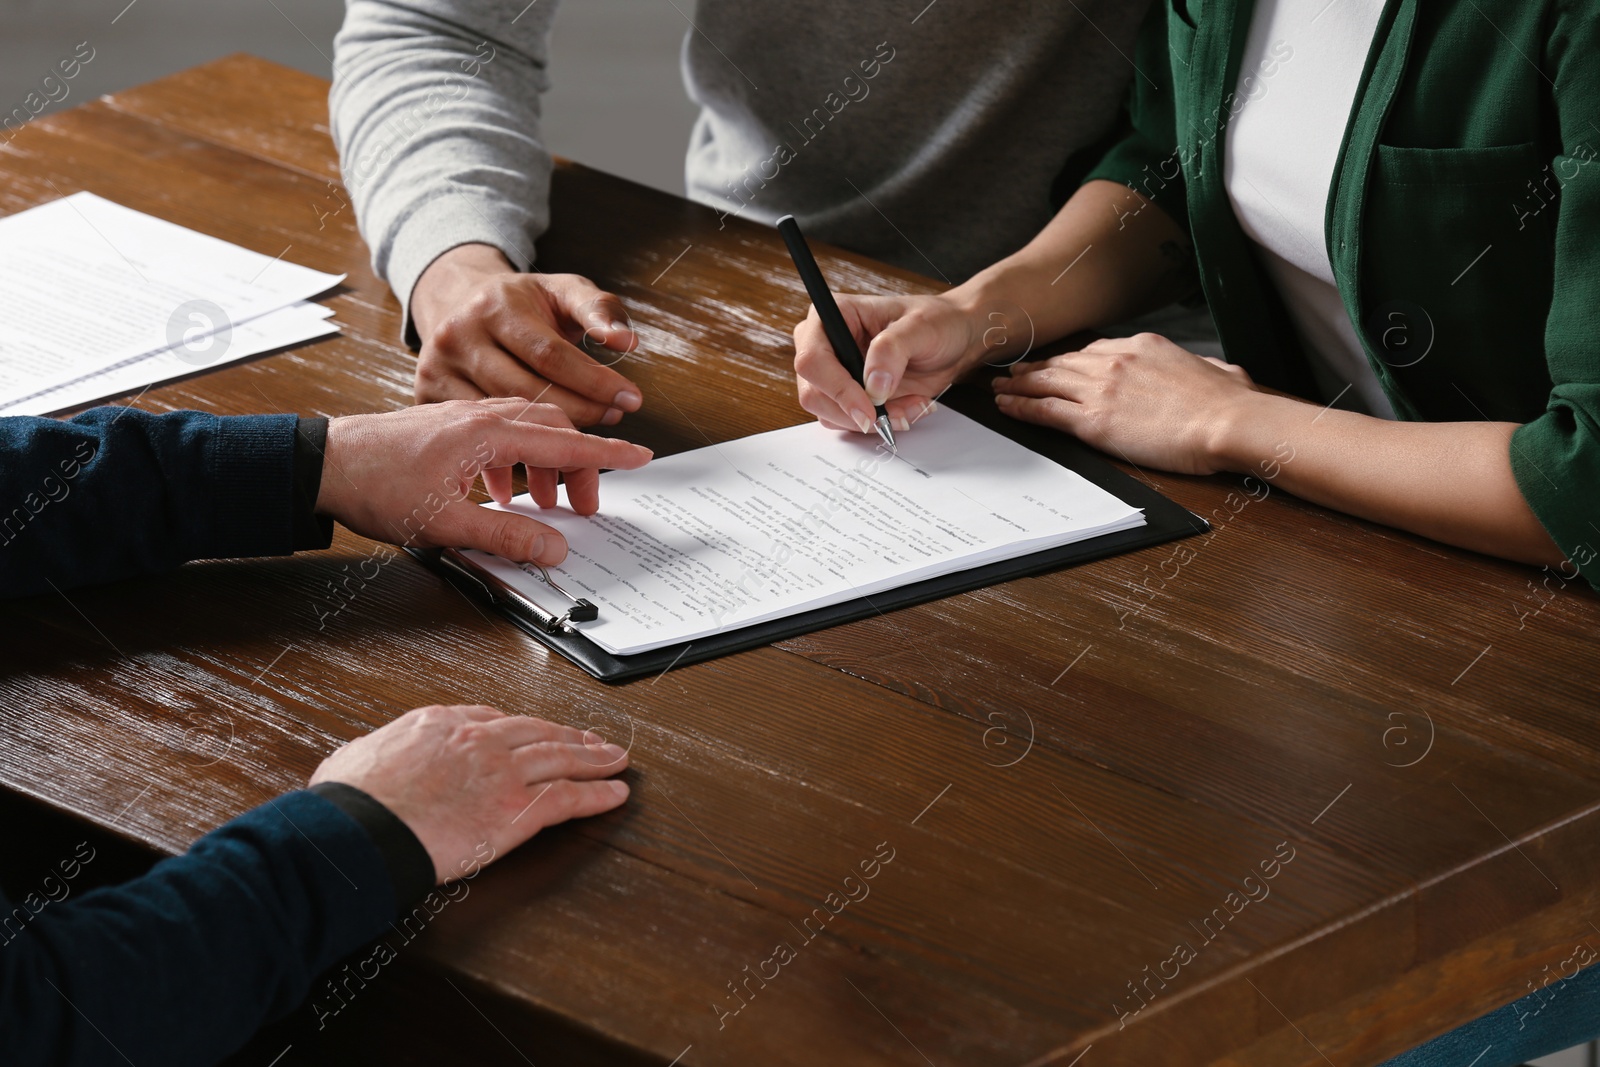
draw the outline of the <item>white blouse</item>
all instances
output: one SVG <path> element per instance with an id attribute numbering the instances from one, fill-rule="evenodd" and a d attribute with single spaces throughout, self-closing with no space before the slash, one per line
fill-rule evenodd
<path id="1" fill-rule="evenodd" d="M 1243 102 L 1225 130 L 1225 185 L 1241 229 L 1256 245 L 1306 348 L 1323 399 L 1341 407 L 1394 419 L 1394 410 L 1373 372 L 1338 292 L 1326 246 L 1324 220 L 1339 151 L 1384 0 L 1257 0 L 1235 91 Z"/>

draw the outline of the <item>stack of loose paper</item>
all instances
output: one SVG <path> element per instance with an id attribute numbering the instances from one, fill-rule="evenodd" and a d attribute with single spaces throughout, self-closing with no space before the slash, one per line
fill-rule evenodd
<path id="1" fill-rule="evenodd" d="M 660 459 L 638 470 L 609 472 L 601 477 L 601 513 L 583 518 L 563 506 L 543 511 L 522 495 L 508 507 L 560 529 L 570 545 L 569 557 L 551 575 L 563 589 L 598 605 L 599 620 L 578 625 L 583 634 L 614 655 L 642 652 L 798 613 L 1144 524 L 1144 514 L 1077 474 L 952 410 L 941 409 L 898 436 L 897 455 L 871 438 L 804 424 Z M 474 550 L 473 561 L 551 612 L 564 611 L 564 601 L 530 569 Z"/>
<path id="2" fill-rule="evenodd" d="M 343 279 L 260 254 L 118 205 L 85 191 L 0 219 L 0 416 L 55 412 L 336 332 L 329 309 L 305 302 Z"/>

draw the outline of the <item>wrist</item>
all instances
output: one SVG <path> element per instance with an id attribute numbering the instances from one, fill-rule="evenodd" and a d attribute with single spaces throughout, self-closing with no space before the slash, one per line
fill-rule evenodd
<path id="1" fill-rule="evenodd" d="M 945 305 L 958 325 L 956 332 L 959 348 L 956 363 L 959 377 L 983 361 L 987 351 L 983 343 L 983 318 L 982 295 L 963 285 L 940 294 L 935 298 Z"/>
<path id="2" fill-rule="evenodd" d="M 321 473 L 313 510 L 316 515 L 338 519 L 339 493 L 345 479 L 337 475 L 336 466 L 344 450 L 349 428 L 350 417 L 327 418 L 321 445 Z"/>
<path id="3" fill-rule="evenodd" d="M 1251 389 L 1232 399 L 1208 421 L 1205 427 L 1202 449 L 1210 466 L 1218 472 L 1253 473 L 1274 458 L 1276 445 L 1288 438 L 1285 416 L 1307 406 L 1292 399 Z"/>
<path id="4" fill-rule="evenodd" d="M 981 276 L 939 295 L 965 330 L 957 363 L 959 377 L 985 364 L 1003 367 L 1019 361 L 1040 342 L 1033 316 L 1011 296 L 1004 284 L 992 284 Z"/>
<path id="5" fill-rule="evenodd" d="M 516 269 L 497 247 L 478 243 L 470 243 L 451 248 L 433 260 L 419 277 L 413 288 L 410 301 L 410 315 L 420 337 L 426 340 L 435 326 L 464 301 L 471 290 L 482 281 L 497 274 L 516 273 Z"/>
<path id="6" fill-rule="evenodd" d="M 1088 327 L 1090 323 L 1071 313 L 1071 292 L 1051 290 L 1049 280 L 1019 254 L 994 264 L 942 295 L 970 322 L 971 340 L 964 358 L 969 368 L 985 361 L 1002 367 L 1018 361 L 1028 352 Z"/>

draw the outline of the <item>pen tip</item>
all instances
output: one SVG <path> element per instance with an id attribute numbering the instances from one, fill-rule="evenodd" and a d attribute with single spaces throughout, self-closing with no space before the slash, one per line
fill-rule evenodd
<path id="1" fill-rule="evenodd" d="M 875 427 L 881 439 L 892 451 L 896 451 L 896 444 L 888 417 L 880 414 L 875 421 Z"/>

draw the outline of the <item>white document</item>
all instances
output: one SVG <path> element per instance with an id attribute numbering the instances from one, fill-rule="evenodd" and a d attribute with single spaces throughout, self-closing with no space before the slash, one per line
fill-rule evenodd
<path id="1" fill-rule="evenodd" d="M 613 471 L 601 476 L 601 513 L 583 518 L 564 506 L 542 511 L 524 494 L 509 505 L 560 530 L 570 543 L 569 557 L 550 574 L 561 587 L 598 605 L 598 620 L 577 625 L 583 634 L 614 655 L 642 652 L 862 597 L 911 583 L 1141 525 L 1144 514 L 1060 465 L 949 409 L 941 409 L 898 437 L 899 453 L 894 456 L 875 439 L 805 424 L 659 459 L 637 471 Z M 466 555 L 548 610 L 562 612 L 566 604 L 529 568 L 474 550 Z"/>
<path id="2" fill-rule="evenodd" d="M 200 351 L 182 346 L 139 357 L 10 404 L 0 403 L 0 417 L 53 414 L 111 398 L 136 394 L 147 387 L 282 348 L 338 333 L 340 328 L 329 320 L 334 311 L 321 305 L 303 302 L 254 318 L 232 329 L 226 341 Z"/>
<path id="3" fill-rule="evenodd" d="M 0 403 L 14 402 L 126 361 L 186 342 L 192 346 L 212 330 L 239 327 L 250 319 L 312 297 L 338 283 L 344 276 L 322 273 L 269 257 L 124 207 L 85 191 L 0 219 Z"/>

